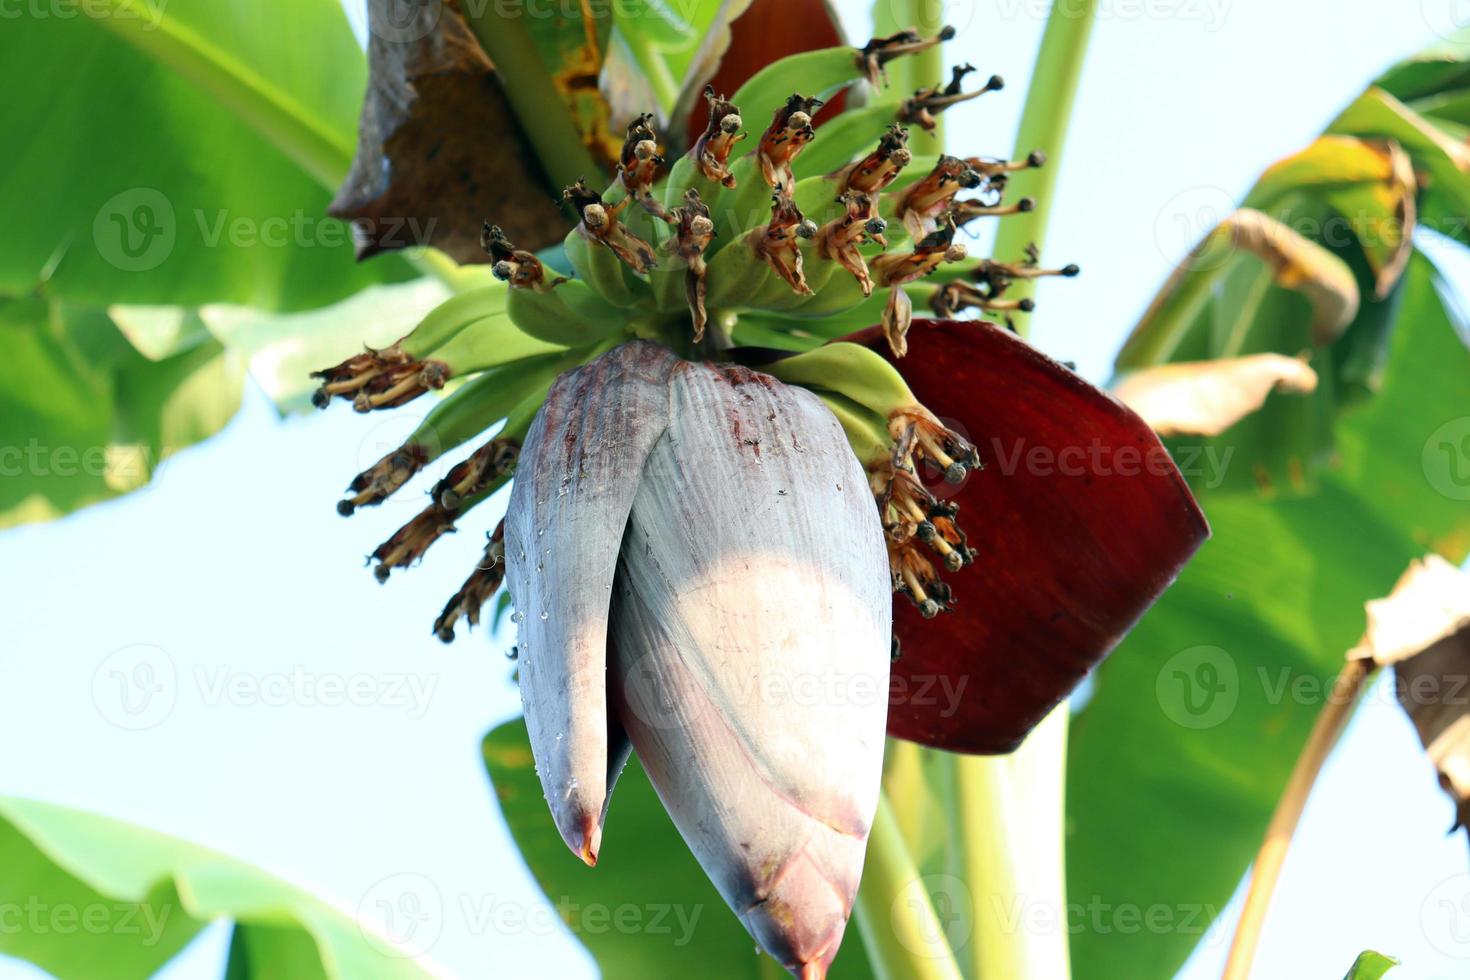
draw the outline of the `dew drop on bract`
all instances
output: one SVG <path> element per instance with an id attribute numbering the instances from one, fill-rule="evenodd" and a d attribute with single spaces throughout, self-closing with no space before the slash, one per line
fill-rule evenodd
<path id="1" fill-rule="evenodd" d="M 543 610 L 538 617 L 543 621 L 549 620 L 549 613 Z"/>

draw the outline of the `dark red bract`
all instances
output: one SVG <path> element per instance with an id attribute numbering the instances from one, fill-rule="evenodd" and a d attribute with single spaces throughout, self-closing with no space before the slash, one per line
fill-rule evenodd
<path id="1" fill-rule="evenodd" d="M 956 594 L 955 610 L 926 622 L 908 600 L 895 596 L 895 630 L 903 653 L 894 665 L 889 732 L 898 737 L 957 752 L 1007 753 L 1105 657 L 1168 586 L 1209 534 L 1208 525 L 1181 474 L 1149 426 L 1121 403 L 1005 330 L 985 322 L 919 321 L 912 324 L 907 357 L 895 361 L 876 327 L 850 337 L 893 360 L 922 404 L 974 442 L 986 467 L 956 489 L 927 474 L 929 487 L 960 503 L 960 520 L 980 555 L 970 568 L 944 575 Z"/>

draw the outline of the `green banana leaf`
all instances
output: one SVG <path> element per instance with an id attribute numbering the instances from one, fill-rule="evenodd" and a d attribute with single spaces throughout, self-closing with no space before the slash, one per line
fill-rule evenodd
<path id="1" fill-rule="evenodd" d="M 1380 953 L 1370 950 L 1360 954 L 1343 980 L 1381 980 L 1391 970 L 1400 964 L 1398 960 Z"/>
<path id="2" fill-rule="evenodd" d="M 409 980 L 431 976 L 388 942 L 327 903 L 243 863 L 198 846 L 111 818 L 35 801 L 0 796 L 0 907 L 24 918 L 24 928 L 0 928 L 0 953 L 29 961 L 62 980 L 89 980 L 104 976 L 118 980 L 149 977 L 159 971 L 207 925 L 222 918 L 235 921 L 226 975 L 231 980 L 294 978 Z"/>
<path id="3" fill-rule="evenodd" d="M 695 976 L 708 980 L 774 980 L 787 974 L 775 961 L 761 953 L 684 845 L 637 760 L 630 761 L 613 794 L 597 868 L 588 870 L 568 849 L 555 829 L 535 770 L 524 722 L 518 719 L 495 728 L 483 739 L 483 755 L 503 814 L 523 858 L 570 929 L 596 959 L 606 978 Z M 868 980 L 874 976 L 854 922 L 830 971 L 834 977 Z"/>
<path id="4" fill-rule="evenodd" d="M 0 251 L 0 295 L 26 295 L 40 286 L 50 295 L 99 307 L 117 303 L 185 305 L 227 301 L 267 309 L 305 309 L 333 302 L 376 282 L 406 278 L 412 271 L 399 257 L 358 266 L 348 226 L 325 216 L 332 186 L 347 172 L 366 75 L 362 56 L 337 0 L 176 0 L 163 4 L 101 0 L 81 6 L 70 15 L 8 18 L 0 42 L 0 87 L 10 94 L 0 106 L 0 127 L 10 135 L 2 202 L 9 226 L 6 248 Z"/>
<path id="5" fill-rule="evenodd" d="M 53 518 L 78 508 L 143 487 L 169 456 L 214 434 L 228 422 L 239 406 L 243 380 L 243 362 L 198 328 L 180 327 L 180 335 L 166 342 L 155 337 L 154 350 L 165 355 L 153 361 L 139 352 L 111 318 L 101 312 L 37 298 L 0 301 L 0 348 L 7 362 L 7 379 L 0 392 L 0 527 Z"/>
<path id="6" fill-rule="evenodd" d="M 1260 842 L 1271 812 L 1342 658 L 1364 630 L 1363 602 L 1387 592 L 1410 559 L 1435 550 L 1458 562 L 1470 547 L 1470 458 L 1442 459 L 1441 444 L 1456 452 L 1470 426 L 1470 358 L 1459 322 L 1431 265 L 1417 257 L 1408 269 L 1379 392 L 1370 400 L 1343 410 L 1335 426 L 1336 461 L 1310 495 L 1273 498 L 1199 490 L 1215 534 L 1172 588 L 1097 673 L 1093 695 L 1074 720 L 1068 768 L 1069 900 L 1086 912 L 1073 922 L 1072 959 L 1078 979 L 1170 975 L 1180 966 L 1233 892 Z M 1126 928 L 1132 921 L 1152 922 L 1148 929 Z"/>

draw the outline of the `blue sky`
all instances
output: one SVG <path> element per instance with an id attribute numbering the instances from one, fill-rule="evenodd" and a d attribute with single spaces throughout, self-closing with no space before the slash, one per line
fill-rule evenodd
<path id="1" fill-rule="evenodd" d="M 0 774 L 0 790 L 102 811 L 199 841 L 275 870 L 356 910 L 404 882 L 431 889 L 443 902 L 429 954 L 458 977 L 595 976 L 580 947 L 551 927 L 492 930 L 496 909 L 539 910 L 546 903 L 510 846 L 477 757 L 480 736 L 519 710 L 503 639 L 476 633 L 446 649 L 429 635 L 428 623 L 479 555 L 479 523 L 438 545 L 431 561 L 380 588 L 358 560 L 411 511 L 415 496 L 345 522 L 331 510 L 344 483 L 396 433 L 341 409 L 283 423 L 253 390 L 240 417 L 218 438 L 169 462 L 151 489 L 53 524 L 0 534 L 12 640 L 0 655 L 0 736 L 13 747 Z M 1466 0 L 1105 0 L 1064 165 L 1047 259 L 1082 264 L 1083 278 L 1043 288 L 1035 341 L 1095 379 L 1105 380 L 1112 353 L 1207 216 L 1237 200 L 1265 165 L 1302 145 L 1385 64 L 1434 40 L 1434 29 L 1470 21 Z M 1258 960 L 1259 978 L 1338 977 L 1361 947 L 1375 946 L 1406 960 L 1399 980 L 1464 976 L 1470 947 L 1447 942 L 1436 912 L 1447 880 L 1468 871 L 1464 840 L 1445 837 L 1451 814 L 1398 707 L 1373 696 L 1319 784 L 1280 887 Z M 1008 152 L 1046 6 L 1037 0 L 948 4 L 961 33 L 948 56 L 1006 76 L 1009 86 L 950 117 L 954 148 L 998 155 Z M 143 664 L 154 670 L 162 692 L 141 715 L 129 713 L 113 682 Z M 214 930 L 171 971 L 178 977 L 217 977 L 224 935 Z M 1200 951 L 1184 976 L 1218 976 L 1224 941 Z M 854 37 L 864 36 L 867 4 L 840 2 Z M 35 975 L 0 959 L 0 978 Z"/>

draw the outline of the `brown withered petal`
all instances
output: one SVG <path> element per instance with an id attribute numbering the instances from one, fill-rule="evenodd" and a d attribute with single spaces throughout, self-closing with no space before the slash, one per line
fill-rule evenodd
<path id="1" fill-rule="evenodd" d="M 1396 670 L 1400 703 L 1411 719 L 1444 788 L 1457 805 L 1457 827 L 1470 824 L 1470 709 L 1461 693 L 1470 670 L 1470 577 L 1436 554 L 1413 563 L 1386 598 L 1366 603 L 1368 626 L 1361 644 L 1348 654 L 1350 658 L 1365 658 Z"/>
<path id="2" fill-rule="evenodd" d="M 509 236 L 533 251 L 563 238 L 565 219 L 504 94 L 500 79 L 459 12 L 457 0 L 418 5 L 412 23 L 402 24 L 403 4 L 391 0 L 369 0 L 369 76 L 354 163 L 330 208 L 331 215 L 354 223 L 359 258 L 411 246 L 433 245 L 461 263 L 482 263 L 487 260 L 479 245 L 482 218 L 493 214 Z"/>
<path id="3" fill-rule="evenodd" d="M 981 322 L 915 320 L 908 335 L 909 353 L 901 360 L 893 358 L 879 329 L 852 336 L 894 362 L 920 402 L 974 443 L 985 466 L 956 487 L 945 485 L 941 474 L 921 474 L 935 495 L 960 506 L 960 517 L 979 556 L 968 568 L 946 576 L 955 593 L 954 611 L 926 621 L 907 598 L 895 602 L 895 630 L 903 654 L 895 664 L 888 730 L 895 736 L 959 752 L 1007 753 L 1102 660 L 1171 582 L 1208 534 L 1208 525 L 1179 472 L 1148 425 L 1118 401 L 998 326 Z"/>

